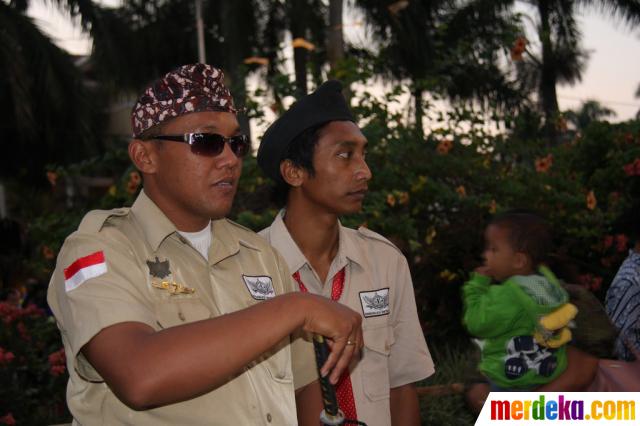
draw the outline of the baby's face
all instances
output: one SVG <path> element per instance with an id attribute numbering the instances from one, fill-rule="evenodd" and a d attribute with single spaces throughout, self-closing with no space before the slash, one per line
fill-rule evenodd
<path id="1" fill-rule="evenodd" d="M 511 276 L 517 274 L 517 253 L 512 247 L 509 241 L 509 234 L 508 230 L 502 227 L 494 225 L 489 225 L 485 232 L 485 248 L 483 254 L 485 261 L 484 266 L 488 268 L 488 272 L 492 277 L 498 281 L 502 281 Z"/>

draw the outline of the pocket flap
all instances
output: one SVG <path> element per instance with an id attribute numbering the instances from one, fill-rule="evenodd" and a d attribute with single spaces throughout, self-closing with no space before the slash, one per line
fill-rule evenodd
<path id="1" fill-rule="evenodd" d="M 389 355 L 391 347 L 394 342 L 394 339 L 391 327 L 386 324 L 369 327 L 365 326 L 363 329 L 364 345 L 367 349 L 374 351 L 387 356 Z"/>

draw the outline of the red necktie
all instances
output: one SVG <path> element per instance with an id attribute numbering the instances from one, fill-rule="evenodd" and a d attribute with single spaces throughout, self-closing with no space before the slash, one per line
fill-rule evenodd
<path id="1" fill-rule="evenodd" d="M 349 369 L 347 367 L 343 372 L 335 388 L 338 404 L 346 419 L 357 420 L 357 415 L 356 406 L 354 398 Z M 331 301 L 338 301 L 344 289 L 345 275 L 345 268 L 343 268 L 334 276 L 332 284 Z M 295 272 L 292 276 L 299 286 L 301 292 L 308 292 L 308 290 L 301 280 L 299 272 Z"/>

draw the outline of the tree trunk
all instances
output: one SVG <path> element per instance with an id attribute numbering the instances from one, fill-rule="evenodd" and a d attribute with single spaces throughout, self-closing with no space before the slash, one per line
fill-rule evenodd
<path id="1" fill-rule="evenodd" d="M 538 6 L 541 24 L 540 23 L 539 35 L 542 45 L 542 65 L 539 91 L 540 101 L 545 120 L 544 130 L 551 143 L 556 143 L 558 139 L 558 132 L 556 126 L 559 111 L 556 88 L 557 80 L 557 69 L 554 49 L 551 38 L 550 9 L 551 7 L 548 0 L 538 0 Z"/>
<path id="2" fill-rule="evenodd" d="M 424 111 L 423 106 L 423 90 L 419 88 L 415 87 L 412 92 L 414 99 L 415 115 L 415 129 L 419 137 L 424 137 L 423 122 Z"/>
<path id="3" fill-rule="evenodd" d="M 296 0 L 290 0 L 289 6 L 289 20 L 292 39 L 301 38 L 306 38 L 306 12 L 305 8 L 308 6 L 306 1 Z M 294 49 L 294 63 L 296 83 L 296 98 L 300 98 L 307 94 L 307 71 L 308 53 L 306 49 L 298 47 Z"/>
<path id="4" fill-rule="evenodd" d="M 236 107 L 243 108 L 246 104 L 247 99 L 246 76 L 246 67 L 243 65 L 244 55 L 241 48 L 242 44 L 241 38 L 245 36 L 241 29 L 236 25 L 234 20 L 223 20 L 221 26 L 221 31 L 227 43 L 231 46 L 237 46 L 234 48 L 228 49 L 227 53 L 219 60 L 225 73 L 225 83 L 230 90 L 235 102 Z M 222 15 L 231 17 L 239 15 L 238 4 L 228 0 L 220 3 Z M 242 132 L 251 138 L 251 132 L 250 121 L 246 114 L 238 114 L 237 118 Z"/>
<path id="5" fill-rule="evenodd" d="M 331 72 L 334 73 L 338 64 L 344 57 L 343 23 L 342 19 L 343 9 L 343 0 L 329 0 L 329 26 L 327 46 L 327 54 Z"/>

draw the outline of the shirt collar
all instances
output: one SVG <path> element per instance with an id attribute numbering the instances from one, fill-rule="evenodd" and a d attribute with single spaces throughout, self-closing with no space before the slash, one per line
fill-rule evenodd
<path id="1" fill-rule="evenodd" d="M 240 248 L 240 242 L 249 247 L 256 248 L 244 241 L 240 241 L 238 237 L 233 232 L 231 228 L 232 225 L 224 218 L 218 220 L 212 221 L 212 227 L 213 237 L 209 253 L 209 264 L 215 264 L 239 252 Z"/>
<path id="2" fill-rule="evenodd" d="M 139 224 L 144 234 L 147 241 L 155 252 L 161 244 L 167 237 L 173 234 L 179 235 L 175 226 L 152 200 L 142 190 L 130 210 Z M 212 242 L 209 251 L 209 263 L 214 264 L 238 253 L 241 245 L 256 250 L 260 249 L 248 239 L 241 236 L 234 232 L 234 226 L 225 218 L 211 221 Z"/>
<path id="3" fill-rule="evenodd" d="M 270 228 L 269 232 L 271 245 L 283 256 L 290 271 L 293 273 L 299 270 L 305 265 L 309 265 L 308 261 L 290 234 L 284 223 L 283 218 L 285 214 L 285 209 L 282 209 L 276 216 Z M 339 270 L 343 268 L 348 263 L 347 259 L 356 263 L 362 266 L 364 257 L 361 247 L 355 239 L 354 231 L 344 227 L 338 220 L 339 232 L 339 246 L 338 251 L 329 272 L 329 277 L 333 276 Z"/>
<path id="4" fill-rule="evenodd" d="M 131 211 L 142 230 L 147 241 L 155 252 L 164 239 L 176 231 L 176 227 L 166 216 L 160 209 L 146 194 L 143 189 L 132 206 Z"/>
<path id="5" fill-rule="evenodd" d="M 283 219 L 286 210 L 282 208 L 276 216 L 269 230 L 270 238 L 270 243 L 284 258 L 291 273 L 295 272 L 302 268 L 308 261 L 294 241 L 285 225 Z"/>
<path id="6" fill-rule="evenodd" d="M 342 251 L 343 255 L 350 260 L 358 264 L 359 266 L 364 267 L 366 256 L 364 252 L 364 244 L 357 235 L 357 231 L 343 226 L 339 223 L 339 231 L 340 247 L 339 251 Z"/>

